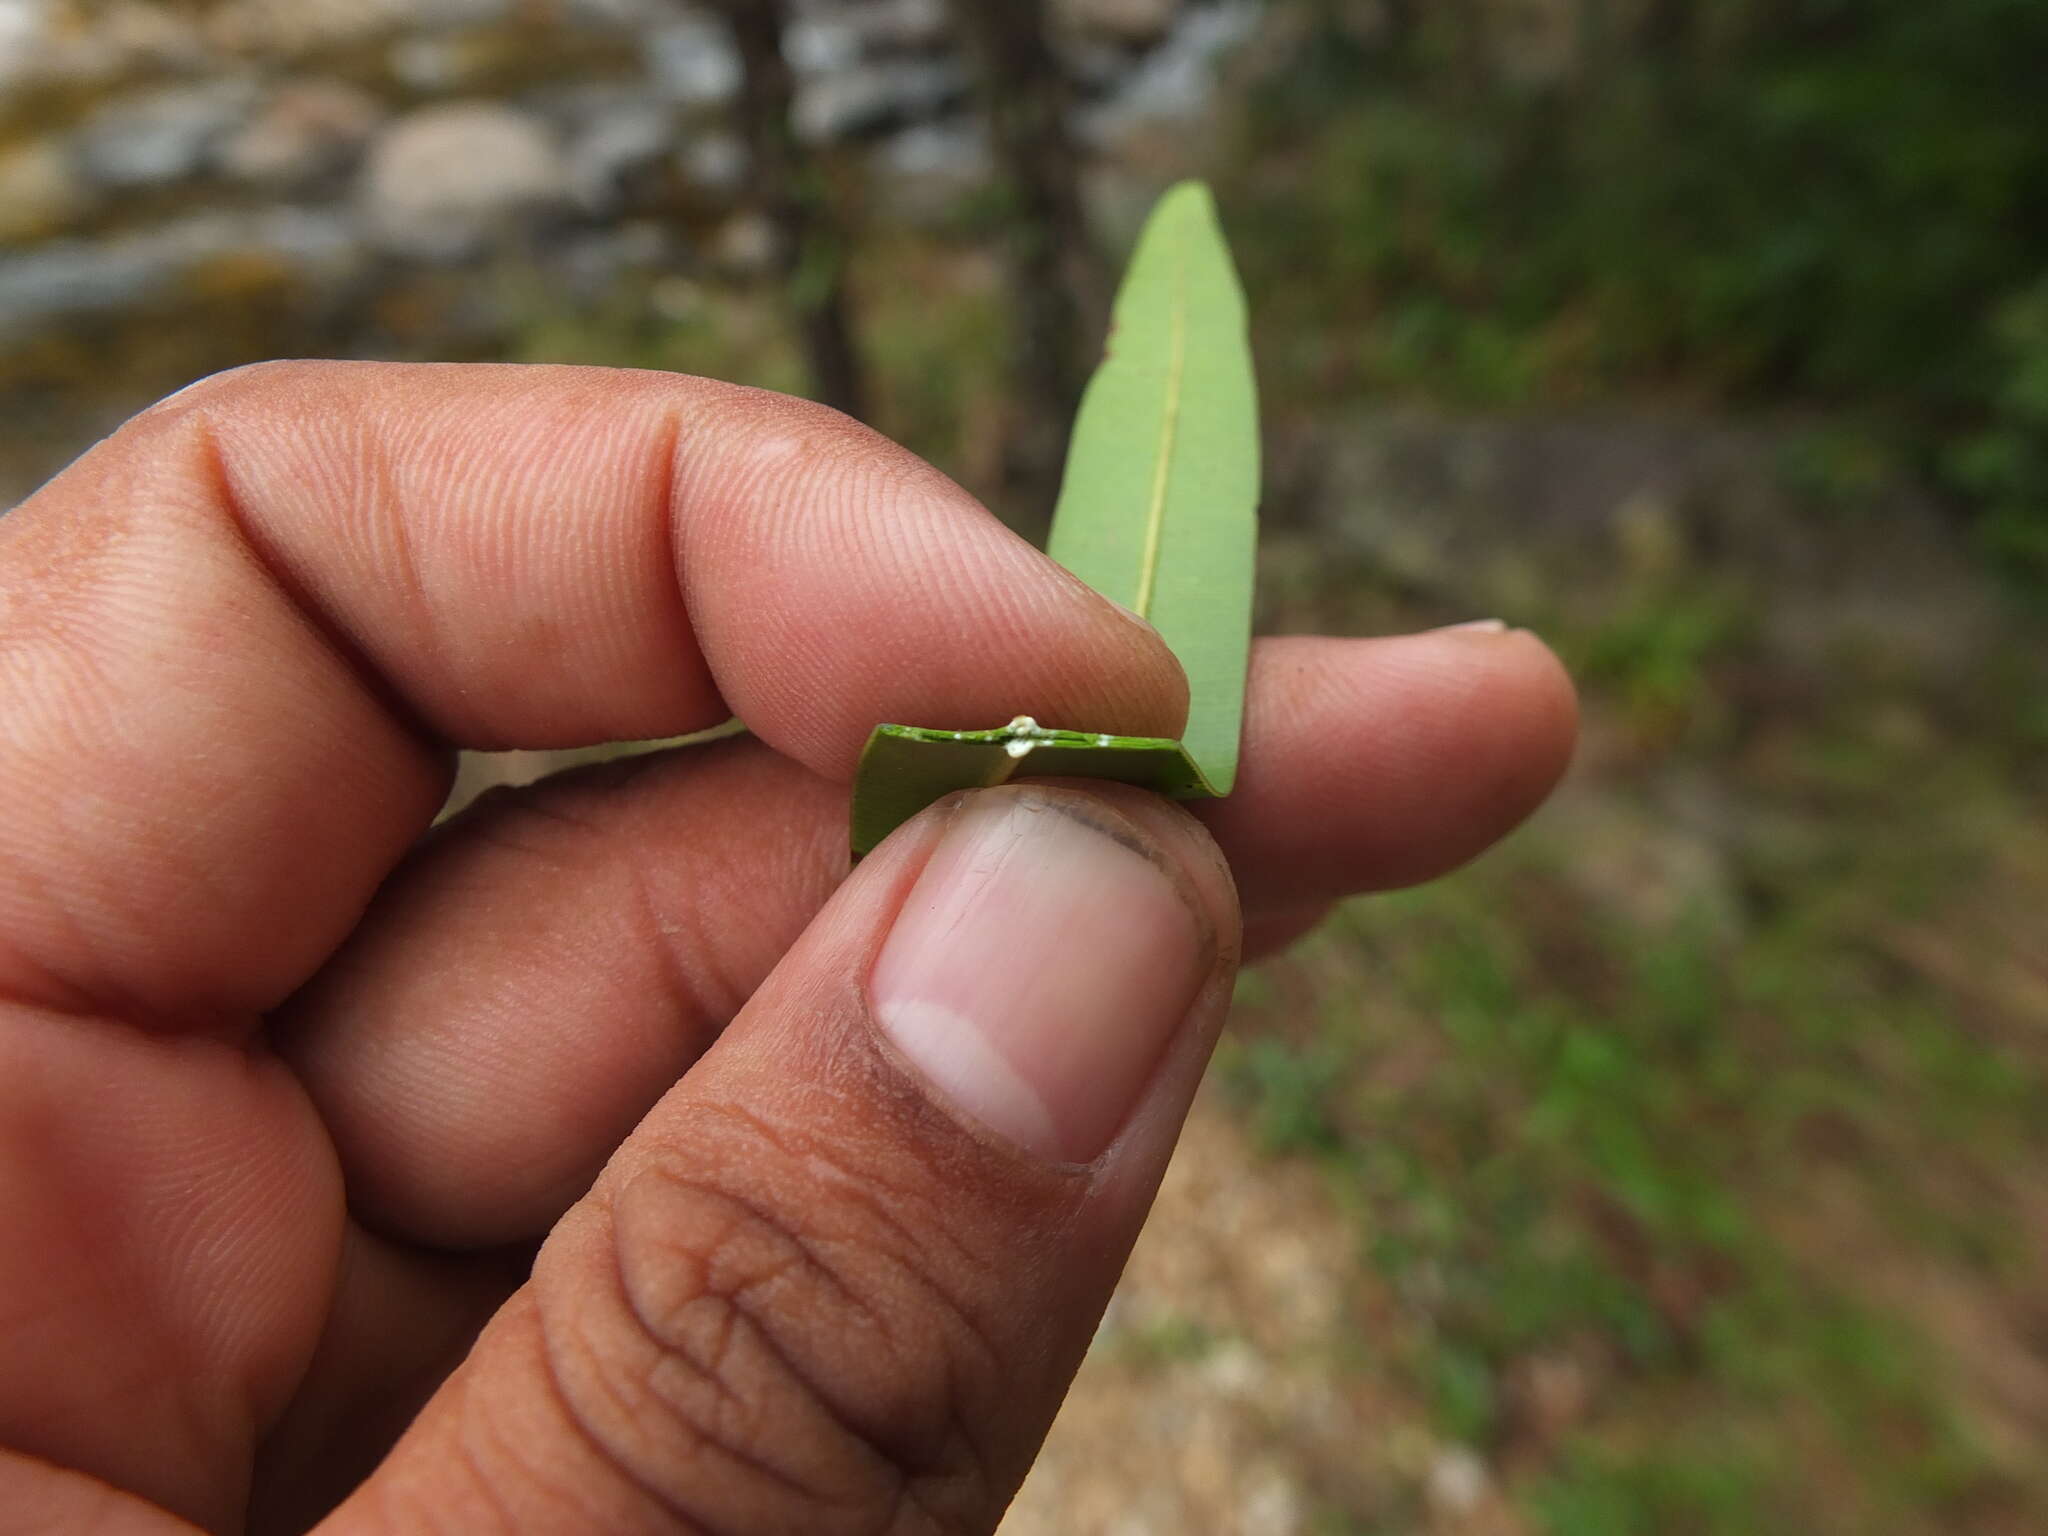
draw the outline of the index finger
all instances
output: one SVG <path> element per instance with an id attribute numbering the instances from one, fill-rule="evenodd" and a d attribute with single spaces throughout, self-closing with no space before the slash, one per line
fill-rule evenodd
<path id="1" fill-rule="evenodd" d="M 1047 560 L 917 458 L 834 412 L 785 397 L 677 376 L 591 369 L 300 363 L 268 365 L 207 381 L 142 415 L 0 524 L 0 997 L 177 1019 L 267 1008 L 301 982 L 350 927 L 384 873 L 439 807 L 451 747 L 563 746 L 683 733 L 739 713 L 766 742 L 819 772 L 844 777 L 877 721 L 984 727 L 1023 712 L 1080 729 L 1175 735 L 1185 713 L 1185 679 L 1158 636 Z"/>

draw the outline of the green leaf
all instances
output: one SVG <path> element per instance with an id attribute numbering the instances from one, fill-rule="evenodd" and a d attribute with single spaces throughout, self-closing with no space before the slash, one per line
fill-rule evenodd
<path id="1" fill-rule="evenodd" d="M 895 725 L 882 725 L 871 736 L 862 754 L 854 803 L 852 841 L 856 855 L 865 854 L 899 825 L 942 797 L 961 789 L 994 787 L 1016 777 L 1092 777 L 1137 785 L 1174 798 L 1204 796 L 1208 790 L 1180 743 L 1169 740 L 1051 730 L 1025 715 L 998 729 L 962 732 Z"/>
<path id="2" fill-rule="evenodd" d="M 1117 303 L 1109 356 L 1089 387 L 1079 414 L 1049 548 L 1052 558 L 1157 627 L 1188 673 L 1192 702 L 1183 744 L 1216 795 L 1229 794 L 1236 772 L 1250 635 L 1260 469 L 1257 399 L 1243 294 L 1207 187 L 1187 182 L 1167 194 L 1146 227 Z"/>
<path id="3" fill-rule="evenodd" d="M 1190 683 L 1190 717 L 1183 742 L 1050 730 L 1023 716 L 997 729 L 965 732 L 883 724 L 871 735 L 855 781 L 852 839 L 856 858 L 930 803 L 958 789 L 993 786 L 1017 775 L 1090 777 L 1139 785 L 1178 799 L 1225 795 L 1235 781 L 1250 636 L 1260 472 L 1256 390 L 1243 294 L 1207 187 L 1188 182 L 1167 193 L 1147 224 L 1118 297 L 1110 347 L 1080 406 L 1049 553 L 1090 585 L 1151 621 L 1183 664 Z"/>

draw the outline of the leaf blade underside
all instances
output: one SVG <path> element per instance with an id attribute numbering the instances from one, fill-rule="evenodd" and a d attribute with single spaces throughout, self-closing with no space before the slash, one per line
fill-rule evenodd
<path id="1" fill-rule="evenodd" d="M 1260 469 L 1256 383 L 1248 338 L 1246 302 L 1207 187 L 1187 182 L 1167 193 L 1147 225 L 1118 298 L 1109 354 L 1088 388 L 1077 422 L 1048 553 L 1091 586 L 1137 612 L 1157 628 L 1189 674 L 1190 716 L 1183 743 L 1216 794 L 1227 794 L 1234 783 L 1250 637 Z"/>

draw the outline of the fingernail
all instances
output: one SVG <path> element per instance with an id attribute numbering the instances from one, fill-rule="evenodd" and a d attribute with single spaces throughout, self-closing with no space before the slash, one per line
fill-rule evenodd
<path id="1" fill-rule="evenodd" d="M 1213 968 L 1214 940 L 1183 875 L 1115 813 L 1082 795 L 1027 789 L 980 793 L 958 811 L 907 899 L 874 969 L 870 993 L 878 1025 L 912 1066 L 956 1109 L 1040 1157 L 1066 1162 L 1091 1162 L 1107 1147 L 1134 1106 Z"/>
<path id="2" fill-rule="evenodd" d="M 1505 621 L 1498 618 L 1488 618 L 1444 626 L 1430 632 L 1442 634 L 1471 633 L 1502 634 L 1507 632 L 1508 626 Z"/>

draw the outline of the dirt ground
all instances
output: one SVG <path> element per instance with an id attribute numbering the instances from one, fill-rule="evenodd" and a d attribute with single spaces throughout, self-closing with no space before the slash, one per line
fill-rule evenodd
<path id="1" fill-rule="evenodd" d="M 1199 1101 L 1120 1289 L 1040 1459 L 1001 1528 L 1001 1536 L 1283 1536 L 1324 1528 L 1324 1512 L 1342 1508 L 1407 1508 L 1417 1529 L 1487 1536 L 1523 1529 L 1493 1488 L 1477 1455 L 1420 1430 L 1428 1414 L 1366 1368 L 1384 1296 L 1370 1283 L 1355 1231 L 1312 1166 L 1260 1159 L 1213 1084 Z"/>

